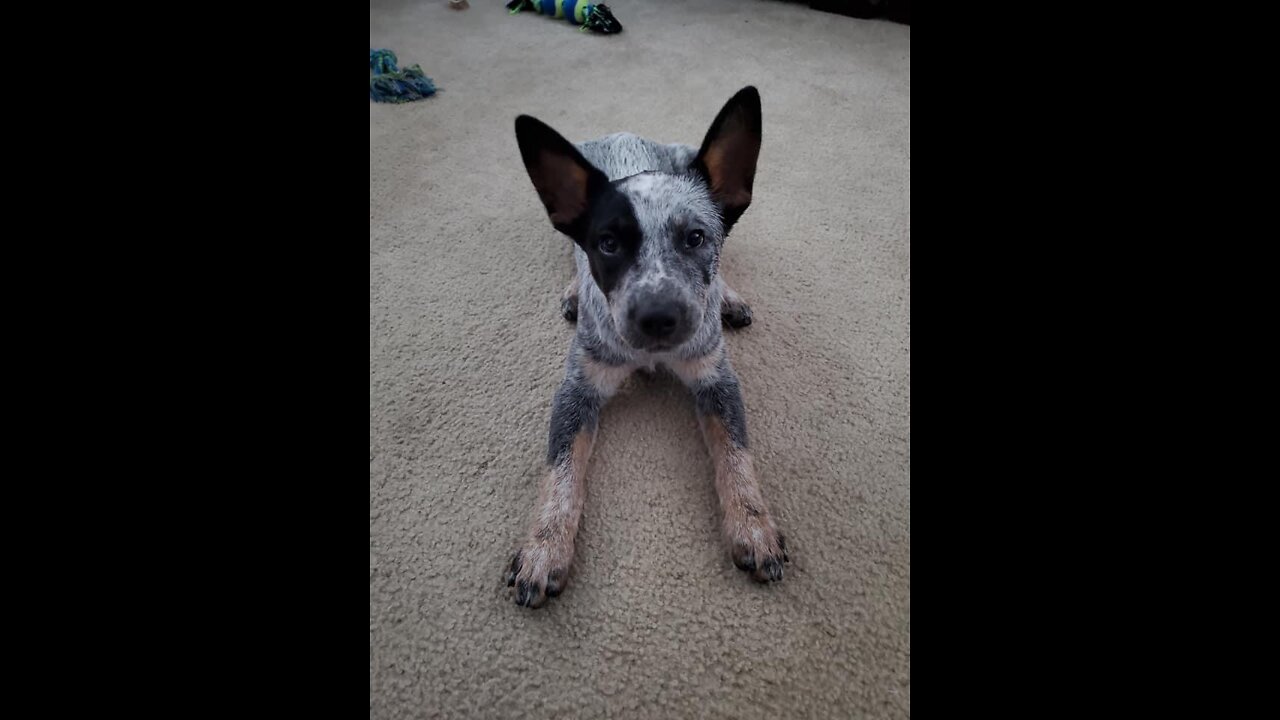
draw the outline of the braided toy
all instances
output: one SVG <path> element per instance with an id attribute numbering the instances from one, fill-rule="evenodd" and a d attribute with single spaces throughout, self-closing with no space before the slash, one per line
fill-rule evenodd
<path id="1" fill-rule="evenodd" d="M 609 8 L 603 4 L 593 4 L 584 0 L 512 0 L 506 6 L 512 15 L 529 8 L 541 14 L 556 18 L 562 18 L 581 26 L 580 31 L 590 30 L 604 34 L 611 34 L 621 32 L 623 27 L 613 16 Z"/>
<path id="2" fill-rule="evenodd" d="M 370 99 L 376 102 L 397 103 L 410 102 L 434 95 L 437 91 L 432 79 L 426 76 L 418 65 L 413 65 L 402 70 L 397 68 L 397 58 L 393 51 L 385 49 L 376 50 L 370 49 Z"/>

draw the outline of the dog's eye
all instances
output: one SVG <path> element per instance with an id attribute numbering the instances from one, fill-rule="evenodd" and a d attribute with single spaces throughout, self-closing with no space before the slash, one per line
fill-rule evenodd
<path id="1" fill-rule="evenodd" d="M 686 236 L 686 246 L 691 249 L 699 247 L 704 242 L 704 233 L 700 230 L 693 230 Z"/>
<path id="2" fill-rule="evenodd" d="M 617 239 L 610 235 L 605 235 L 598 238 L 597 243 L 597 247 L 603 254 L 610 255 L 617 253 L 619 249 Z"/>

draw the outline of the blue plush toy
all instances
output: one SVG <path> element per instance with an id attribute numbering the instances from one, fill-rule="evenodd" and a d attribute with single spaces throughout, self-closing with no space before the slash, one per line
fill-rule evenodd
<path id="1" fill-rule="evenodd" d="M 581 31 L 590 30 L 604 34 L 611 34 L 621 32 L 623 27 L 612 15 L 607 5 L 590 3 L 585 0 L 512 0 L 506 6 L 512 15 L 527 9 L 534 10 L 540 14 L 555 18 L 562 18 L 579 25 Z"/>

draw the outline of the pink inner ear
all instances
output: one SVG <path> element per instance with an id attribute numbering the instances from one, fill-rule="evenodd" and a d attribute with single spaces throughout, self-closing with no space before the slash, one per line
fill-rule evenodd
<path id="1" fill-rule="evenodd" d="M 755 146 L 742 142 L 743 136 L 739 134 L 711 145 L 704 158 L 704 164 L 710 177 L 713 195 L 722 204 L 730 207 L 748 205 L 751 200 L 751 193 L 748 188 L 754 175 L 756 157 Z"/>
<path id="2" fill-rule="evenodd" d="M 544 151 L 540 156 L 538 190 L 553 224 L 569 224 L 585 211 L 587 203 L 588 172 L 572 159 L 563 155 Z"/>

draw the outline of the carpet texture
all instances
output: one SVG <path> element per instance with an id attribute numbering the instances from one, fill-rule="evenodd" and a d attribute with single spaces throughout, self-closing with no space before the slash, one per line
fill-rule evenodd
<path id="1" fill-rule="evenodd" d="M 454 12 L 445 0 L 402 2 L 371 2 L 369 47 L 392 48 L 405 64 L 419 64 L 441 89 L 435 97 L 404 105 L 370 105 L 370 718 L 618 717 L 787 718 L 910 717 L 909 331 L 910 295 L 910 27 L 831 15 L 782 2 L 611 2 L 625 33 L 604 38 L 529 12 L 510 17 L 497 0 Z M 559 293 L 573 273 L 569 241 L 552 230 L 521 163 L 512 127 L 517 113 L 533 114 L 576 142 L 623 129 L 660 141 L 698 144 L 722 103 L 747 83 L 760 88 L 765 131 L 753 203 L 727 241 L 722 271 L 753 308 L 755 324 L 726 338 L 742 383 L 757 471 L 792 555 L 783 583 L 761 587 L 733 566 L 721 535 L 711 467 L 687 392 L 670 376 L 633 377 L 603 412 L 570 582 L 565 592 L 540 611 L 518 608 L 501 577 L 526 525 L 543 471 L 550 404 L 573 328 L 559 316 Z"/>

